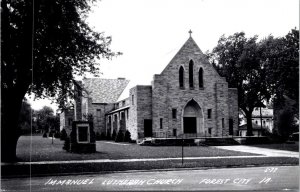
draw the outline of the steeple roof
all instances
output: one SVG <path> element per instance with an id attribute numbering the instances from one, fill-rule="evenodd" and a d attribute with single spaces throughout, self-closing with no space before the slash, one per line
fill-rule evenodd
<path id="1" fill-rule="evenodd" d="M 192 37 L 193 36 L 190 36 L 178 52 L 178 53 L 185 49 L 193 49 L 197 52 L 194 53 L 199 54 L 203 55 L 203 53 L 196 43 Z"/>
<path id="2" fill-rule="evenodd" d="M 189 37 L 183 45 L 170 61 L 169 63 L 162 72 L 162 73 L 168 68 L 169 64 L 173 63 L 173 61 L 180 57 L 184 55 L 190 55 L 192 53 L 193 55 L 197 55 L 197 57 L 200 57 L 204 64 L 205 63 L 209 63 L 206 57 L 196 43 L 192 37 L 191 33 L 193 32 L 190 29 L 189 34 L 190 34 Z"/>

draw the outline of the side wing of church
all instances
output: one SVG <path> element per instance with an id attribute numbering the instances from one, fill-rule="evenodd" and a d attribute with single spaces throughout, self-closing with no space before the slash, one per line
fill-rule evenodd
<path id="1" fill-rule="evenodd" d="M 196 44 L 192 37 L 189 38 L 161 73 L 154 75 L 152 85 L 128 87 L 128 81 L 123 79 L 119 79 L 120 83 L 119 91 L 114 95 L 114 99 L 110 99 L 103 98 L 103 93 L 91 94 L 102 90 L 93 90 L 92 86 L 83 86 L 87 93 L 77 97 L 75 104 L 75 115 L 77 120 L 89 114 L 93 114 L 94 128 L 97 133 L 109 136 L 120 131 L 125 132 L 127 129 L 131 134 L 131 139 L 136 141 L 144 138 L 151 137 L 164 138 L 181 137 L 183 133 L 185 137 L 225 137 L 238 134 L 238 98 L 237 89 L 233 88 L 228 88 L 228 84 L 225 79 L 219 75 Z M 124 96 L 127 84 L 129 95 Z M 102 96 L 102 100 L 96 98 Z"/>

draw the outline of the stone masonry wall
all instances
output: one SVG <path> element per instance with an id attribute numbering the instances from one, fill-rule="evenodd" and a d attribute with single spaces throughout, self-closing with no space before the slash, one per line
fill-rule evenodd
<path id="1" fill-rule="evenodd" d="M 111 113 L 110 115 L 106 115 L 105 117 L 106 121 L 104 127 L 105 132 L 107 136 L 109 135 L 111 136 L 113 132 L 113 116 Z M 104 114 L 106 114 L 114 110 L 114 106 L 115 108 L 114 104 L 105 104 L 104 110 Z M 109 118 L 111 118 L 111 124 L 109 124 Z"/>
<path id="2" fill-rule="evenodd" d="M 139 139 L 140 137 L 143 138 L 144 136 L 144 120 L 147 119 L 151 119 L 152 121 L 152 87 L 150 86 L 139 86 L 139 85 L 135 88 L 137 88 L 137 128 Z"/>
<path id="3" fill-rule="evenodd" d="M 60 131 L 62 131 L 62 128 L 63 130 L 66 124 L 65 112 L 61 112 L 63 113 L 60 113 L 59 117 L 60 115 Z"/>
<path id="4" fill-rule="evenodd" d="M 224 134 L 228 131 L 228 86 L 226 80 L 220 76 L 213 67 L 207 60 L 201 51 L 192 39 L 189 39 L 174 57 L 160 75 L 155 75 L 152 84 L 152 101 L 153 105 L 152 109 L 153 121 L 153 131 L 166 131 L 171 135 L 173 129 L 176 129 L 178 137 L 183 131 L 182 120 L 184 108 L 189 101 L 193 99 L 198 103 L 201 109 L 201 119 L 202 123 L 201 126 L 202 136 L 208 135 L 208 128 L 211 128 L 212 136 L 222 136 L 222 118 L 224 118 L 225 129 Z M 192 59 L 194 63 L 193 72 L 193 79 L 194 85 L 191 89 L 189 85 L 189 63 Z M 182 65 L 184 69 L 184 88 L 179 88 L 179 69 Z M 203 88 L 199 87 L 199 72 L 200 66 L 203 70 L 203 81 L 204 85 Z M 172 119 L 172 108 L 177 110 L 176 118 Z M 221 97 L 219 91 L 219 85 L 223 85 L 222 91 L 224 96 Z M 211 119 L 208 119 L 208 115 L 207 113 L 208 109 L 212 109 Z M 163 130 L 160 129 L 160 118 L 163 118 Z"/>
<path id="5" fill-rule="evenodd" d="M 72 110 L 66 110 L 60 114 L 60 131 L 62 131 L 62 129 L 65 129 L 68 135 L 69 134 L 70 134 L 72 127 L 72 122 L 74 119 L 74 111 Z M 70 118 L 70 123 L 69 121 Z"/>
<path id="6" fill-rule="evenodd" d="M 215 117 L 216 122 L 216 126 L 217 128 L 215 136 L 227 136 L 229 133 L 229 128 L 228 124 L 229 119 L 228 108 L 228 86 L 227 82 L 220 82 L 216 83 L 216 119 Z"/>
<path id="7" fill-rule="evenodd" d="M 152 128 L 153 132 L 167 131 L 168 129 L 168 120 L 167 122 L 168 116 L 168 101 L 167 96 L 168 90 L 168 86 L 164 77 L 165 76 L 158 75 L 154 75 L 154 79 L 152 83 Z M 161 117 L 163 119 L 162 128 L 162 130 L 160 126 L 160 121 Z"/>
<path id="8" fill-rule="evenodd" d="M 94 130 L 96 134 L 98 132 L 99 134 L 104 133 L 106 133 L 106 122 L 105 115 L 107 112 L 112 110 L 112 109 L 111 105 L 104 104 L 100 103 L 93 103 L 89 102 L 89 105 L 88 109 L 90 110 L 87 112 L 93 115 Z"/>
<path id="9" fill-rule="evenodd" d="M 82 90 L 80 88 L 79 89 L 75 83 L 74 90 L 74 102 L 75 100 L 74 105 L 74 120 L 76 121 L 80 121 L 82 117 Z M 82 86 L 82 82 L 78 81 L 77 80 L 77 84 L 80 86 Z"/>
<path id="10" fill-rule="evenodd" d="M 134 87 L 130 89 L 129 94 L 129 103 L 130 109 L 129 107 L 129 112 L 128 117 L 129 115 L 128 122 L 128 126 L 127 128 L 128 130 L 131 134 L 131 139 L 133 140 L 137 140 L 138 138 L 137 121 L 137 87 Z M 133 95 L 133 100 L 132 98 Z"/>
<path id="11" fill-rule="evenodd" d="M 229 114 L 229 118 L 232 119 L 233 119 L 233 133 L 234 135 L 238 135 L 238 103 L 238 90 L 235 88 L 229 88 L 228 93 L 228 100 Z"/>

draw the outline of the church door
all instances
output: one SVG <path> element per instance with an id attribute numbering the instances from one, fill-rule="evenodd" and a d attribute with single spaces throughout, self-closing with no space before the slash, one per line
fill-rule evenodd
<path id="1" fill-rule="evenodd" d="M 150 119 L 144 119 L 144 137 L 152 137 L 152 120 Z"/>
<path id="2" fill-rule="evenodd" d="M 183 133 L 186 134 L 194 134 L 198 133 L 203 134 L 203 123 L 202 118 L 203 118 L 201 109 L 197 102 L 196 101 L 192 99 L 192 100 L 188 102 L 184 109 L 183 114 L 182 122 L 183 128 Z"/>
<path id="3" fill-rule="evenodd" d="M 197 121 L 196 117 L 184 117 L 183 119 L 184 123 L 183 121 L 184 125 L 184 133 L 197 133 L 197 126 L 196 121 L 197 123 L 196 119 Z"/>

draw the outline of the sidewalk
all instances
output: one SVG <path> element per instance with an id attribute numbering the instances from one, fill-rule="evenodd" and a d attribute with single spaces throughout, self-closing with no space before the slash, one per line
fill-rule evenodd
<path id="1" fill-rule="evenodd" d="M 255 155 L 257 156 L 228 156 L 206 157 L 185 157 L 182 162 L 182 158 L 156 158 L 134 159 L 117 159 L 85 160 L 57 161 L 26 162 L 8 163 L 1 163 L 2 177 L 37 176 L 62 175 L 79 174 L 84 174 L 97 173 L 102 174 L 111 172 L 126 171 L 133 171 L 140 170 L 138 171 L 153 170 L 163 170 L 170 169 L 175 170 L 185 168 L 200 169 L 221 168 L 244 167 L 276 166 L 289 165 L 299 165 L 299 158 L 272 156 Z"/>
<path id="2" fill-rule="evenodd" d="M 282 150 L 270 149 L 258 147 L 248 146 L 240 145 L 236 145 L 238 146 L 216 146 L 216 148 L 228 150 L 235 151 L 250 153 L 260 154 L 265 156 L 272 157 L 286 157 L 299 158 L 299 152 L 295 152 Z"/>
<path id="3" fill-rule="evenodd" d="M 140 159 L 108 159 L 88 160 L 79 160 L 59 161 L 48 161 L 30 162 L 26 162 L 6 163 L 1 163 L 1 165 L 34 165 L 53 164 L 65 164 L 84 163 L 117 163 L 136 162 L 145 162 L 154 161 L 152 162 L 158 161 L 162 161 L 179 160 L 183 160 L 181 159 L 183 158 L 144 158 Z M 263 158 L 266 156 L 257 155 L 259 156 L 226 156 L 206 157 L 184 157 L 183 159 L 185 160 L 200 160 L 219 159 L 227 159 L 254 158 Z"/>

